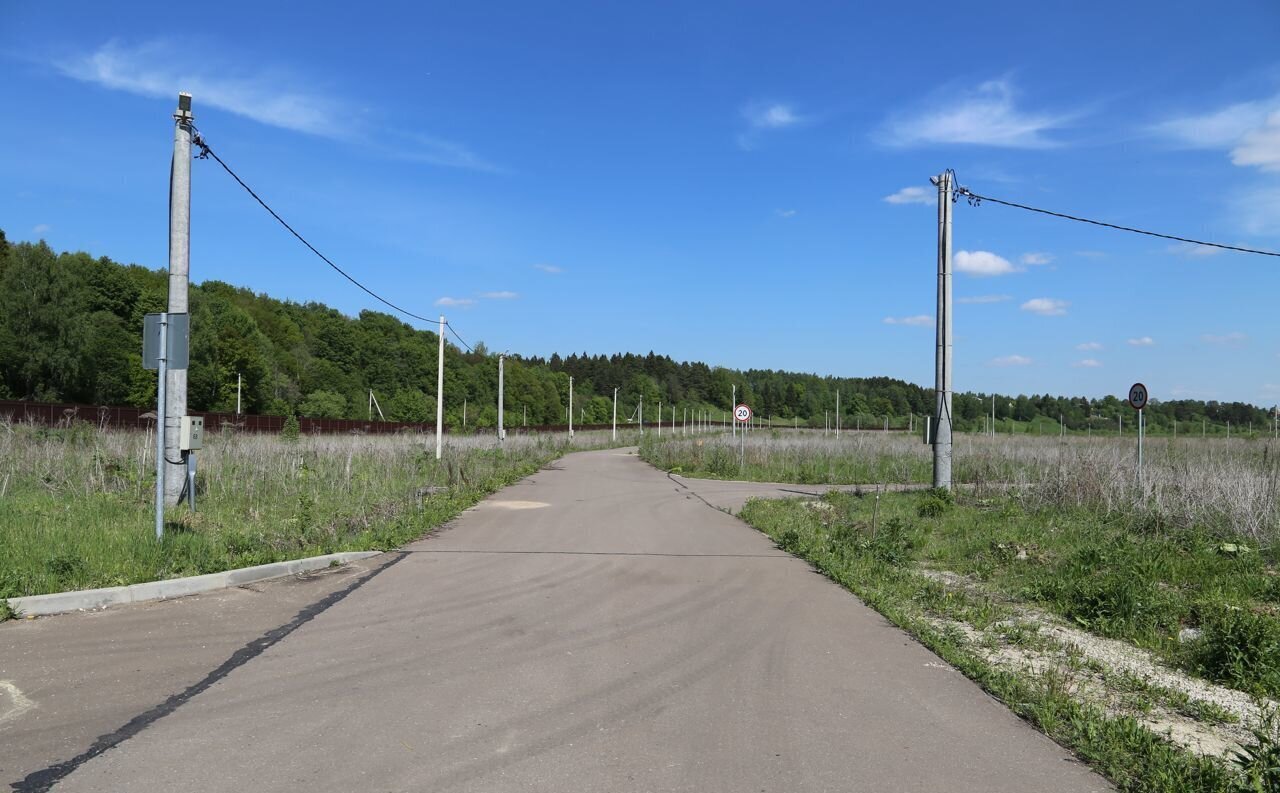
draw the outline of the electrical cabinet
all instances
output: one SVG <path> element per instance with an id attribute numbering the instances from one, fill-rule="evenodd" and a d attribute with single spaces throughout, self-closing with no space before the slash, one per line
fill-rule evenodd
<path id="1" fill-rule="evenodd" d="M 202 446 L 203 426 L 203 417 L 189 416 L 183 416 L 181 420 L 180 429 L 179 448 L 184 451 L 200 450 Z"/>

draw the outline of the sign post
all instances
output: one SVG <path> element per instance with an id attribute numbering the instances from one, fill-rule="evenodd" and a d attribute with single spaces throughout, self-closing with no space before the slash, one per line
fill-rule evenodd
<path id="1" fill-rule="evenodd" d="M 1138 483 L 1141 490 L 1144 486 L 1143 463 L 1143 444 L 1145 432 L 1145 426 L 1144 409 L 1148 401 L 1149 394 L 1145 385 L 1141 383 L 1136 383 L 1131 386 L 1128 396 L 1128 403 L 1138 412 L 1137 432 L 1138 440 L 1137 463 L 1137 469 Z"/>
<path id="2" fill-rule="evenodd" d="M 738 423 L 744 425 L 743 431 L 739 433 L 740 447 L 740 470 L 745 463 L 745 427 L 750 421 L 752 417 L 752 409 L 744 403 L 735 406 L 734 412 L 735 427 Z"/>

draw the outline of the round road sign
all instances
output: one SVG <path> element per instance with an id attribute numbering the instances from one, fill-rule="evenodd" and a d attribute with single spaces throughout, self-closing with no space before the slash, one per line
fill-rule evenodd
<path id="1" fill-rule="evenodd" d="M 1148 402 L 1148 392 L 1146 386 L 1141 383 L 1136 383 L 1129 389 L 1128 401 L 1131 406 L 1138 410 L 1142 410 Z"/>
<path id="2" fill-rule="evenodd" d="M 751 418 L 752 412 L 749 406 L 745 404 L 740 404 L 735 407 L 734 414 L 735 420 L 741 423 L 747 423 Z"/>

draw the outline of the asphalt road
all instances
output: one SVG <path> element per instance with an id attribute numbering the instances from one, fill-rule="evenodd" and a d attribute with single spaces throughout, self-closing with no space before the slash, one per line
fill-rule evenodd
<path id="1" fill-rule="evenodd" d="M 0 769 L 20 791 L 507 791 L 1091 791 L 1111 789 L 1102 780 L 881 617 L 743 524 L 625 452 L 578 453 L 481 503 L 440 533 L 394 554 L 318 578 L 147 606 L 0 625 L 0 676 L 31 702 L 21 710 L 0 700 Z"/>

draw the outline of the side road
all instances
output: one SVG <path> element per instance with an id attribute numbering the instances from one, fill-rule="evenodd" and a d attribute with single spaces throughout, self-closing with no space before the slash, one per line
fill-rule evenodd
<path id="1" fill-rule="evenodd" d="M 0 727 L 5 776 L 17 790 L 102 791 L 159 790 L 651 790 L 1080 791 L 1108 790 L 1107 783 L 868 608 L 741 522 L 715 509 L 629 453 L 578 453 L 479 504 L 436 536 L 313 582 L 267 584 L 260 599 L 320 585 L 291 606 L 259 614 L 236 600 L 257 594 L 238 590 L 147 606 L 0 626 L 0 674 L 34 704 Z M 116 679 L 132 680 L 114 703 L 77 721 L 77 693 L 90 699 Z M 191 660 L 150 671 L 157 683 L 148 691 L 141 669 L 168 656 Z M 76 692 L 76 674 L 98 676 Z"/>

